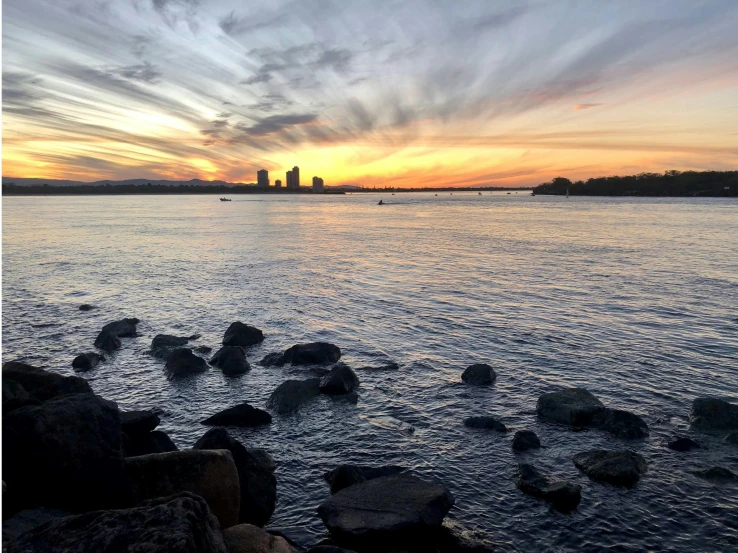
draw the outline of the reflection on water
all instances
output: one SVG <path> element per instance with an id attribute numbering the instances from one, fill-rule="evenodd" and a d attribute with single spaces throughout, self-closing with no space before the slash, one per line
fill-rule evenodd
<path id="1" fill-rule="evenodd" d="M 278 460 L 279 503 L 270 525 L 309 545 L 325 532 L 314 508 L 329 493 L 320 475 L 340 462 L 397 464 L 445 481 L 458 499 L 451 516 L 466 525 L 488 531 L 503 548 L 524 551 L 639 551 L 646 550 L 705 551 L 738 549 L 736 490 L 701 481 L 687 471 L 717 464 L 738 470 L 738 452 L 708 437 L 708 450 L 682 454 L 664 448 L 674 434 L 688 432 L 686 418 L 693 397 L 711 394 L 738 402 L 738 204 L 733 200 L 562 198 L 498 194 L 382 195 L 387 205 L 377 207 L 378 195 L 309 197 L 236 196 L 228 204 L 215 197 L 3 198 L 3 359 L 22 358 L 70 374 L 73 356 L 89 349 L 102 324 L 126 315 L 141 318 L 140 338 L 127 339 L 112 360 L 85 374 L 96 391 L 126 407 L 163 407 L 163 427 L 180 447 L 190 447 L 204 431 L 199 420 L 244 399 L 260 407 L 280 381 L 308 374 L 305 369 L 259 367 L 260 357 L 300 341 L 323 340 L 338 344 L 352 367 L 379 367 L 397 361 L 400 370 L 362 370 L 358 404 L 321 396 L 293 417 L 276 417 L 270 428 L 233 431 L 246 445 L 267 447 Z M 646 456 L 650 471 L 632 491 L 589 482 L 571 463 L 573 454 L 591 447 L 622 447 L 624 443 L 595 431 L 575 433 L 537 422 L 534 409 L 538 395 L 564 385 L 584 385 L 608 404 L 641 413 L 653 430 L 648 440 L 626 444 Z M 227 379 L 217 370 L 173 383 L 165 378 L 162 362 L 145 355 L 155 333 L 203 334 L 195 344 L 217 346 L 227 325 L 237 319 L 263 328 L 267 339 L 248 353 L 254 370 L 241 378 Z M 521 458 L 548 472 L 582 484 L 582 503 L 570 516 L 551 511 L 546 504 L 521 494 L 514 486 L 515 464 Z M 513 455 L 508 435 L 464 428 L 462 418 L 483 412 L 497 415 L 510 429 L 535 429 L 546 448 L 522 457 Z M 472 362 L 489 362 L 499 375 L 495 386 L 478 389 L 460 384 L 460 372 Z M 76 310 L 81 302 L 100 306 L 90 313 Z"/>

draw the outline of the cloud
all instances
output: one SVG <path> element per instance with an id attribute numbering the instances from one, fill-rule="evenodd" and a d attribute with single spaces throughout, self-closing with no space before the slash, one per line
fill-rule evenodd
<path id="1" fill-rule="evenodd" d="M 295 114 L 293 115 L 276 115 L 267 117 L 260 120 L 255 124 L 250 126 L 244 125 L 237 125 L 237 128 L 245 134 L 251 136 L 264 136 L 281 132 L 289 128 L 314 122 L 317 118 L 317 114 Z"/>
<path id="2" fill-rule="evenodd" d="M 111 73 L 124 78 L 149 84 L 155 83 L 162 74 L 156 67 L 149 63 L 147 62 L 142 64 L 117 68 L 110 70 Z"/>
<path id="3" fill-rule="evenodd" d="M 578 111 L 592 108 L 604 105 L 603 103 L 583 103 L 579 104 L 574 104 L 573 109 Z"/>

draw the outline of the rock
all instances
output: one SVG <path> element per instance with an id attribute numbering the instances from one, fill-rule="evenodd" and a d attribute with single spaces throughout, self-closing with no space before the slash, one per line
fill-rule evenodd
<path id="1" fill-rule="evenodd" d="M 122 344 L 119 338 L 115 335 L 107 331 L 102 331 L 97 337 L 94 342 L 94 346 L 102 350 L 109 352 L 120 348 Z"/>
<path id="2" fill-rule="evenodd" d="M 491 416 L 475 416 L 466 418 L 463 422 L 466 427 L 481 429 L 491 429 L 500 432 L 506 432 L 507 428 L 503 423 Z"/>
<path id="3" fill-rule="evenodd" d="M 466 528 L 457 522 L 452 520 L 446 519 L 437 535 L 433 536 L 431 545 L 437 544 L 437 548 L 432 549 L 442 553 L 498 553 L 499 551 L 490 536 L 477 531 Z"/>
<path id="4" fill-rule="evenodd" d="M 607 482 L 617 486 L 632 487 L 647 470 L 646 460 L 640 455 L 634 452 L 626 450 L 617 451 L 603 450 L 592 450 L 576 454 L 573 459 L 575 466 L 584 472 L 590 479 Z"/>
<path id="5" fill-rule="evenodd" d="M 160 423 L 160 417 L 154 411 L 148 410 L 135 410 L 131 411 L 120 412 L 121 430 L 130 436 L 132 435 L 143 434 L 153 431 Z"/>
<path id="6" fill-rule="evenodd" d="M 102 329 L 102 332 L 107 332 L 118 337 L 135 337 L 137 329 L 136 326 L 140 321 L 136 318 L 124 318 L 124 319 L 106 324 Z"/>
<path id="7" fill-rule="evenodd" d="M 359 543 L 367 549 L 372 542 L 386 540 L 401 541 L 419 536 L 431 529 L 439 527 L 456 500 L 444 485 L 405 474 L 399 474 L 369 480 L 346 488 L 333 495 L 318 507 L 318 514 L 334 538 L 347 544 Z"/>
<path id="8" fill-rule="evenodd" d="M 263 333 L 260 329 L 240 322 L 233 322 L 226 331 L 222 343 L 225 346 L 233 346 L 248 347 L 257 343 L 262 342 L 264 338 Z"/>
<path id="9" fill-rule="evenodd" d="M 208 346 L 198 346 L 194 348 L 193 349 L 194 352 L 199 353 L 206 354 L 211 352 L 212 348 Z"/>
<path id="10" fill-rule="evenodd" d="M 331 369 L 329 373 L 322 377 L 320 381 L 320 391 L 325 394 L 336 395 L 347 394 L 352 392 L 358 387 L 359 383 L 358 377 L 350 367 L 341 362 Z"/>
<path id="11" fill-rule="evenodd" d="M 55 398 L 40 405 L 20 408 L 3 417 L 3 478 L 8 484 L 8 490 L 2 499 L 5 509 L 11 504 L 20 508 L 42 506 L 77 511 L 119 506 L 127 499 L 124 487 L 123 458 L 121 452 L 120 418 L 116 404 L 88 392 Z"/>
<path id="12" fill-rule="evenodd" d="M 738 406 L 716 398 L 698 398 L 694 400 L 690 417 L 690 421 L 693 427 L 700 430 L 738 430 Z"/>
<path id="13" fill-rule="evenodd" d="M 5 402 L 12 399 L 17 399 L 24 400 L 30 398 L 30 395 L 20 383 L 12 379 L 3 377 L 2 380 L 2 401 Z"/>
<path id="14" fill-rule="evenodd" d="M 486 364 L 473 364 L 466 368 L 461 377 L 463 382 L 474 385 L 485 385 L 492 384 L 496 379 L 496 373 L 490 365 Z"/>
<path id="15" fill-rule="evenodd" d="M 202 421 L 202 424 L 208 425 L 227 426 L 249 427 L 258 426 L 271 423 L 272 419 L 271 415 L 267 412 L 254 407 L 249 404 L 244 402 L 244 403 L 228 408 Z"/>
<path id="16" fill-rule="evenodd" d="M 297 553 L 297 550 L 290 545 L 285 538 L 273 535 L 256 526 L 249 524 L 241 524 L 228 528 L 223 532 L 223 536 L 227 545 L 228 553 Z"/>
<path id="17" fill-rule="evenodd" d="M 87 381 L 77 376 L 66 377 L 62 375 L 42 369 L 31 367 L 27 369 L 19 368 L 4 368 L 2 373 L 3 381 L 9 380 L 18 383 L 33 399 L 44 401 L 52 398 L 75 393 L 88 393 L 92 391 Z"/>
<path id="18" fill-rule="evenodd" d="M 591 426 L 610 433 L 619 438 L 630 439 L 637 439 L 649 436 L 649 428 L 643 419 L 638 415 L 622 410 L 605 408 L 607 409 L 598 413 L 592 419 Z"/>
<path id="19" fill-rule="evenodd" d="M 513 451 L 520 452 L 540 448 L 541 444 L 539 439 L 535 432 L 528 430 L 522 430 L 515 433 L 512 444 Z"/>
<path id="20" fill-rule="evenodd" d="M 738 445 L 738 432 L 733 432 L 729 434 L 723 439 L 724 443 L 734 445 Z"/>
<path id="21" fill-rule="evenodd" d="M 331 545 L 319 545 L 309 549 L 306 553 L 356 553 L 355 551 L 342 548 Z"/>
<path id="22" fill-rule="evenodd" d="M 316 378 L 312 378 L 304 380 L 288 380 L 279 385 L 271 395 L 267 402 L 267 408 L 275 410 L 280 414 L 286 414 L 294 412 L 304 403 L 320 394 L 320 379 Z"/>
<path id="23" fill-rule="evenodd" d="M 156 430 L 150 432 L 133 434 L 131 435 L 123 433 L 122 438 L 122 450 L 125 457 L 129 457 L 159 453 L 164 453 L 178 451 L 177 447 L 167 434 L 162 431 Z"/>
<path id="24" fill-rule="evenodd" d="M 81 354 L 73 359 L 72 366 L 76 371 L 85 371 L 90 370 L 98 365 L 102 361 L 105 359 L 102 355 L 92 352 Z"/>
<path id="25" fill-rule="evenodd" d="M 2 538 L 5 543 L 51 520 L 72 515 L 73 514 L 63 510 L 40 507 L 39 508 L 29 509 L 21 511 L 3 522 L 2 527 Z"/>
<path id="26" fill-rule="evenodd" d="M 95 306 L 88 304 L 81 304 L 78 309 L 81 311 L 89 311 L 97 308 Z"/>
<path id="27" fill-rule="evenodd" d="M 701 478 L 713 481 L 726 481 L 737 480 L 738 476 L 731 471 L 725 468 L 716 466 L 705 470 L 694 471 L 691 473 Z"/>
<path id="28" fill-rule="evenodd" d="M 668 443 L 668 448 L 676 451 L 685 452 L 695 449 L 701 449 L 702 447 L 699 443 L 687 437 L 680 437 Z"/>
<path id="29" fill-rule="evenodd" d="M 590 425 L 595 416 L 603 412 L 606 408 L 594 395 L 582 388 L 571 388 L 555 392 L 548 393 L 539 397 L 537 404 L 537 412 L 539 417 L 545 420 L 573 426 L 586 426 Z"/>
<path id="30" fill-rule="evenodd" d="M 250 365 L 247 360 L 245 350 L 240 346 L 223 346 L 210 360 L 210 364 L 221 369 L 225 375 L 233 376 L 242 374 L 250 370 Z"/>
<path id="31" fill-rule="evenodd" d="M 184 346 L 191 340 L 199 339 L 199 335 L 195 335 L 188 337 L 179 337 L 171 335 L 159 334 L 153 338 L 150 349 L 155 350 L 159 348 L 176 348 Z"/>
<path id="32" fill-rule="evenodd" d="M 56 519 L 4 544 L 6 553 L 121 553 L 125 552 L 158 553 L 228 553 L 216 519 L 203 498 L 190 493 L 181 493 L 173 496 L 151 500 L 129 509 L 91 512 L 76 516 Z"/>
<path id="33" fill-rule="evenodd" d="M 231 452 L 224 450 L 203 451 L 199 450 L 189 450 L 131 457 L 125 459 L 125 469 L 135 503 L 148 499 L 164 497 L 184 491 L 196 494 L 203 497 L 223 528 L 227 528 L 238 523 L 240 499 L 240 488 L 237 470 Z"/>
<path id="34" fill-rule="evenodd" d="M 89 384 L 85 379 L 75 376 L 68 376 L 60 379 L 43 387 L 37 389 L 32 392 L 32 396 L 42 402 L 51 399 L 67 395 L 82 393 L 93 393 Z"/>
<path id="35" fill-rule="evenodd" d="M 297 344 L 287 349 L 283 355 L 285 362 L 289 362 L 295 365 L 315 364 L 320 365 L 324 365 L 336 363 L 341 358 L 341 350 L 333 344 L 324 342 L 311 342 L 313 343 Z"/>
<path id="36" fill-rule="evenodd" d="M 549 502 L 557 509 L 565 512 L 570 511 L 577 507 L 581 499 L 581 486 L 565 481 L 552 481 L 541 473 L 534 467 L 528 464 L 518 464 L 518 478 L 516 482 L 517 487 L 523 492 L 534 497 L 541 498 Z"/>
<path id="37" fill-rule="evenodd" d="M 278 352 L 272 353 L 266 355 L 259 363 L 263 366 L 283 366 L 286 362 L 283 354 Z"/>
<path id="38" fill-rule="evenodd" d="M 42 369 L 17 360 L 15 361 L 9 361 L 4 363 L 2 368 L 3 374 L 7 371 L 16 371 L 25 373 L 32 372 L 41 371 Z"/>
<path id="39" fill-rule="evenodd" d="M 252 524 L 261 527 L 267 523 L 275 509 L 277 496 L 277 486 L 276 479 L 273 473 L 276 467 L 274 459 L 264 449 L 257 449 L 247 448 L 231 437 L 224 428 L 214 428 L 209 430 L 194 444 L 193 449 L 200 450 L 223 449 L 231 452 L 238 472 L 241 493 L 239 522 Z"/>
<path id="40" fill-rule="evenodd" d="M 350 486 L 372 479 L 399 474 L 407 470 L 403 467 L 390 465 L 377 467 L 371 467 L 346 464 L 339 466 L 332 470 L 325 473 L 324 478 L 329 485 L 332 494 Z"/>
<path id="41" fill-rule="evenodd" d="M 15 398 L 11 398 L 2 401 L 2 410 L 3 416 L 10 412 L 23 407 L 40 405 L 42 402 L 34 398 L 29 397 L 25 398 Z"/>
<path id="42" fill-rule="evenodd" d="M 202 358 L 194 354 L 190 348 L 179 348 L 171 351 L 167 358 L 165 366 L 166 370 L 171 378 L 194 374 L 207 371 L 208 367 L 206 361 Z"/>

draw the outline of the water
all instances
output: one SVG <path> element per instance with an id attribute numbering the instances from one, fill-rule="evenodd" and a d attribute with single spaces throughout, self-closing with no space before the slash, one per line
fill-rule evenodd
<path id="1" fill-rule="evenodd" d="M 738 451 L 722 444 L 719 437 L 699 437 L 710 449 L 677 454 L 664 446 L 677 433 L 689 434 L 687 419 L 692 399 L 709 394 L 738 402 L 738 202 L 727 199 L 652 199 L 531 197 L 526 194 L 441 194 L 323 196 L 236 196 L 227 204 L 211 196 L 3 198 L 3 359 L 21 358 L 70 375 L 72 357 L 89 349 L 102 324 L 125 316 L 141 318 L 138 338 L 128 339 L 111 360 L 85 375 L 97 393 L 126 407 L 163 407 L 162 427 L 182 449 L 190 446 L 207 430 L 198 421 L 241 400 L 262 407 L 272 390 L 285 379 L 308 376 L 306 370 L 260 367 L 261 356 L 301 341 L 322 340 L 337 343 L 353 368 L 399 362 L 400 371 L 362 371 L 359 403 L 321 397 L 292 417 L 276 416 L 270 427 L 231 431 L 247 445 L 266 448 L 278 459 L 278 507 L 269 524 L 308 546 L 326 533 L 314 509 L 329 494 L 321 473 L 343 462 L 404 465 L 447 484 L 458 500 L 449 517 L 487 534 L 506 551 L 738 551 L 738 494 L 735 487 L 704 482 L 687 471 L 719 464 L 738 471 Z M 155 333 L 203 334 L 195 344 L 217 347 L 228 324 L 237 319 L 263 328 L 267 339 L 248 353 L 254 369 L 240 378 L 226 378 L 217 370 L 175 382 L 166 380 L 162 363 L 145 354 Z M 652 430 L 650 439 L 626 443 L 596 431 L 573 432 L 536 421 L 535 402 L 541 393 L 573 385 L 585 386 L 609 405 L 642 413 Z M 572 465 L 571 456 L 590 447 L 630 447 L 646 456 L 650 470 L 632 490 L 592 482 Z M 581 505 L 566 516 L 517 491 L 513 481 L 519 459 L 583 486 Z M 509 446 L 513 435 L 467 429 L 460 423 L 465 416 L 495 413 L 512 429 L 533 428 L 546 448 L 516 457 Z M 499 374 L 494 387 L 475 388 L 460 383 L 460 372 L 473 362 L 490 362 Z M 87 313 L 77 310 L 81 302 L 100 307 Z"/>

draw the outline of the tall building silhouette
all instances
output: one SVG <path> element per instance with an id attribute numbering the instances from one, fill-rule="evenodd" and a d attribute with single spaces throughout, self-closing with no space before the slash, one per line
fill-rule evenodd
<path id="1" fill-rule="evenodd" d="M 287 171 L 286 174 L 286 187 L 289 191 L 293 189 L 293 175 L 292 171 Z"/>
<path id="2" fill-rule="evenodd" d="M 282 181 L 279 179 L 278 178 L 275 182 L 275 188 L 281 188 L 282 186 Z"/>
<path id="3" fill-rule="evenodd" d="M 262 188 L 269 188 L 269 182 L 268 171 L 264 169 L 257 171 L 257 187 Z"/>
<path id="4" fill-rule="evenodd" d="M 293 180 L 293 186 L 294 190 L 299 190 L 300 186 L 300 179 L 299 168 L 298 166 L 294 166 L 292 170 Z"/>
<path id="5" fill-rule="evenodd" d="M 323 193 L 324 191 L 324 186 L 323 179 L 316 176 L 314 176 L 312 180 L 312 191 L 315 193 Z"/>

